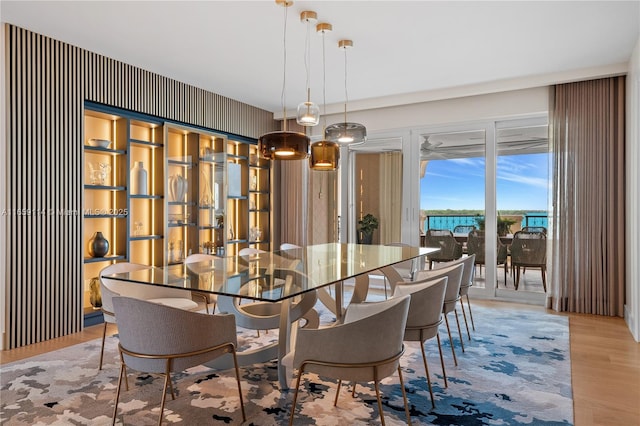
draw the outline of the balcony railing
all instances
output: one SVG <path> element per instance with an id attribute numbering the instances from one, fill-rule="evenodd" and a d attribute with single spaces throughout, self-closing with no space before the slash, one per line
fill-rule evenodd
<path id="1" fill-rule="evenodd" d="M 473 225 L 479 229 L 478 220 L 484 221 L 484 215 L 473 215 L 427 215 L 424 224 L 424 229 L 425 233 L 429 229 L 447 229 L 453 231 L 456 226 L 460 225 L 464 225 L 468 226 Z M 548 228 L 548 213 L 534 212 L 536 213 L 527 213 L 523 215 L 500 215 L 503 217 L 508 217 L 517 221 L 512 227 L 512 233 L 526 226 L 540 226 Z M 522 219 L 518 222 L 518 218 Z"/>

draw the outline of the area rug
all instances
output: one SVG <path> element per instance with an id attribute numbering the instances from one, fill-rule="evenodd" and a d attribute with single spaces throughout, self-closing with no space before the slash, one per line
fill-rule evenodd
<path id="1" fill-rule="evenodd" d="M 470 342 L 465 336 L 465 353 L 460 350 L 459 340 L 455 340 L 459 366 L 454 366 L 445 328 L 440 329 L 449 384 L 445 389 L 435 339 L 425 343 L 436 399 L 436 408 L 432 410 L 418 343 L 408 343 L 401 362 L 413 425 L 571 425 L 573 421 L 568 318 L 537 312 L 522 312 L 506 304 L 496 308 L 474 307 L 475 331 Z M 107 338 L 104 368 L 98 372 L 99 339 L 2 366 L 0 423 L 8 425 L 110 425 L 118 376 L 117 336 Z M 243 424 L 233 371 L 215 371 L 205 367 L 196 367 L 174 376 L 175 400 L 167 399 L 163 424 L 205 425 L 210 424 L 287 425 L 294 391 L 279 391 L 275 362 L 242 367 L 241 376 L 247 421 Z M 337 406 L 333 406 L 337 382 L 305 373 L 299 395 L 294 425 L 360 425 L 381 424 L 373 384 L 358 384 L 354 398 L 349 384 L 343 384 Z M 163 378 L 133 372 L 130 376 L 130 389 L 121 395 L 117 424 L 138 425 L 157 424 Z M 382 381 L 383 410 L 387 425 L 407 424 L 398 377 L 394 376 Z M 256 331 L 240 330 L 239 345 L 242 349 L 277 339 L 277 331 L 256 335 Z"/>

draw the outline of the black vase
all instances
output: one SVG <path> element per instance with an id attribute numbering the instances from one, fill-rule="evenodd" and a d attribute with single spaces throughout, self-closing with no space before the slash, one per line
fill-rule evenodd
<path id="1" fill-rule="evenodd" d="M 89 242 L 89 252 L 91 256 L 96 257 L 104 257 L 108 253 L 109 249 L 109 242 L 103 236 L 102 232 L 97 232 Z"/>
<path id="2" fill-rule="evenodd" d="M 373 232 L 366 233 L 362 231 L 358 231 L 357 234 L 357 239 L 358 244 L 372 244 L 372 240 Z"/>

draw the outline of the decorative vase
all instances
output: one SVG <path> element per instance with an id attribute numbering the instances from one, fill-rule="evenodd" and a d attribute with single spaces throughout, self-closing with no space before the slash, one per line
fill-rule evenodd
<path id="1" fill-rule="evenodd" d="M 90 302 L 93 307 L 98 308 L 102 306 L 101 293 L 100 285 L 100 281 L 99 277 L 95 277 L 90 280 L 89 291 L 90 289 Z"/>
<path id="2" fill-rule="evenodd" d="M 180 175 L 171 175 L 168 180 L 169 186 L 169 191 L 170 201 L 177 202 L 183 202 L 187 191 L 188 185 L 187 179 Z"/>
<path id="3" fill-rule="evenodd" d="M 89 252 L 91 256 L 96 257 L 104 257 L 108 253 L 109 249 L 109 243 L 107 239 L 103 236 L 102 232 L 97 232 L 89 241 Z"/>
<path id="4" fill-rule="evenodd" d="M 131 193 L 135 195 L 147 195 L 147 172 L 144 168 L 143 161 L 139 161 L 135 162 L 134 166 L 131 170 Z"/>

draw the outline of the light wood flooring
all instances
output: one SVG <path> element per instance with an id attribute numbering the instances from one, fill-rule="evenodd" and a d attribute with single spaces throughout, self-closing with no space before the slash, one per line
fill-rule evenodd
<path id="1" fill-rule="evenodd" d="M 574 408 L 574 421 L 576 426 L 600 425 L 623 426 L 640 425 L 640 343 L 635 342 L 623 319 L 581 314 L 559 314 L 569 316 Z M 26 347 L 0 352 L 0 364 L 8 363 L 101 337 L 102 325 L 87 328 L 83 332 Z M 558 314 L 540 307 L 501 302 L 473 300 L 471 303 L 503 309 L 533 310 L 541 313 Z M 115 331 L 115 327 L 109 325 L 109 330 Z"/>

